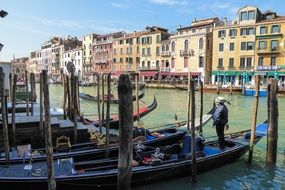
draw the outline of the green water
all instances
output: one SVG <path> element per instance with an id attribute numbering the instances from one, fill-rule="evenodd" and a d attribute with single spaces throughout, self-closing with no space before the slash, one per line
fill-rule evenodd
<path id="1" fill-rule="evenodd" d="M 277 164 L 276 168 L 269 168 L 265 167 L 266 153 L 266 138 L 262 139 L 254 148 L 253 166 L 246 165 L 247 154 L 238 161 L 232 164 L 216 169 L 198 175 L 198 181 L 195 185 L 191 184 L 191 178 L 187 177 L 178 179 L 169 180 L 162 182 L 146 185 L 142 187 L 138 187 L 135 189 L 149 189 L 153 190 L 158 189 L 168 190 L 177 189 L 253 189 L 285 189 L 285 136 L 285 97 L 279 97 L 279 128 L 278 151 Z M 177 114 L 179 120 L 186 120 L 187 92 L 178 90 L 154 89 L 145 89 L 145 96 L 140 103 L 140 106 L 147 106 L 152 102 L 154 94 L 158 102 L 158 106 L 153 112 L 142 119 L 145 127 L 152 127 L 174 122 L 174 114 Z M 237 131 L 251 128 L 253 104 L 253 97 L 246 97 L 239 95 L 232 96 L 224 94 L 223 96 L 232 103 L 229 107 L 229 119 L 230 131 Z M 63 100 L 62 87 L 59 85 L 50 85 L 50 98 L 52 107 L 61 107 Z M 96 114 L 97 103 L 88 101 L 81 100 L 81 111 L 85 114 Z M 258 114 L 258 122 L 262 122 L 266 120 L 267 116 L 266 98 L 260 98 Z M 206 112 L 211 108 L 213 99 L 216 97 L 216 94 L 204 94 L 204 111 Z M 204 128 L 204 136 L 211 136 L 215 135 L 215 131 L 211 126 L 212 122 L 209 122 Z M 96 91 L 95 87 L 84 87 L 79 90 L 96 96 Z M 199 114 L 200 106 L 199 107 L 200 95 L 196 91 L 196 114 Z M 111 108 L 111 113 L 117 113 L 118 107 L 114 104 Z M 112 92 L 117 96 L 115 87 Z M 90 116 L 91 119 L 96 116 Z"/>

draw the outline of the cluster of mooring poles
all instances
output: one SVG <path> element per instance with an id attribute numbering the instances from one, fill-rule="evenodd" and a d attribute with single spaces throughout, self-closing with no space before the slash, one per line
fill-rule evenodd
<path id="1" fill-rule="evenodd" d="M 267 89 L 267 121 L 268 125 L 267 136 L 267 143 L 266 160 L 266 164 L 269 165 L 275 165 L 276 163 L 277 152 L 278 132 L 278 118 L 279 114 L 278 107 L 278 100 L 277 96 L 278 90 L 278 84 L 276 80 L 274 79 L 270 79 L 269 82 Z M 256 128 L 257 118 L 259 99 L 260 80 L 260 76 L 256 76 L 255 98 L 253 106 L 253 115 L 251 132 L 250 145 L 249 152 L 248 163 L 252 163 L 253 151 L 254 141 Z"/>

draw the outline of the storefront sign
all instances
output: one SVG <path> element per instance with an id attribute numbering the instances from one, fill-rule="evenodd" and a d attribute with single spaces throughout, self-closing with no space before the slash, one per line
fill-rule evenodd
<path id="1" fill-rule="evenodd" d="M 280 69 L 280 66 L 257 66 L 256 70 L 260 71 L 269 70 L 276 70 Z"/>

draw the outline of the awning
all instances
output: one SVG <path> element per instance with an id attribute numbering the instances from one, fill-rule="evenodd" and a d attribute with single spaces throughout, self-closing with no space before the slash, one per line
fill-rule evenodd
<path id="1" fill-rule="evenodd" d="M 163 72 L 159 73 L 159 75 L 164 76 L 188 76 L 188 72 Z M 200 74 L 200 72 L 191 72 L 191 76 L 199 76 Z"/>
<path id="2" fill-rule="evenodd" d="M 118 76 L 124 72 L 118 71 L 116 71 L 111 74 L 114 76 Z"/>
<path id="3" fill-rule="evenodd" d="M 141 71 L 140 74 L 140 76 L 150 77 L 155 76 L 159 73 L 156 71 Z"/>

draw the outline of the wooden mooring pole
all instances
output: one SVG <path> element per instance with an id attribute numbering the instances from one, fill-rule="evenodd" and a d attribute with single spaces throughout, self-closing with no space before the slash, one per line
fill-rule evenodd
<path id="1" fill-rule="evenodd" d="M 188 77 L 188 89 L 187 104 L 187 129 L 189 133 L 190 131 L 190 97 L 191 93 L 190 91 L 191 87 L 190 86 L 191 77 L 191 73 L 189 70 Z"/>
<path id="2" fill-rule="evenodd" d="M 13 143 L 14 147 L 16 144 L 16 128 L 15 115 L 16 111 L 15 106 L 16 108 L 15 104 L 16 106 L 16 87 L 17 79 L 17 75 L 15 74 L 13 78 L 12 89 L 12 119 L 11 117 L 12 123 Z"/>
<path id="3" fill-rule="evenodd" d="M 67 81 L 68 79 L 66 78 L 68 77 L 63 74 L 63 97 L 64 95 L 63 100 L 63 105 L 64 119 L 68 118 L 67 117 L 67 107 L 66 109 L 67 101 L 67 85 L 68 85 Z"/>
<path id="4" fill-rule="evenodd" d="M 277 150 L 278 136 L 278 118 L 279 114 L 278 105 L 277 93 L 278 89 L 277 82 L 275 79 L 270 79 L 269 83 L 268 100 L 268 109 L 269 113 L 268 114 L 269 118 L 268 119 L 269 125 L 268 125 L 267 146 L 267 150 L 266 161 L 268 165 L 275 165 L 276 163 Z"/>
<path id="5" fill-rule="evenodd" d="M 12 100 L 12 90 L 13 86 L 12 73 L 9 73 L 9 96 L 11 102 Z"/>
<path id="6" fill-rule="evenodd" d="M 0 85 L 1 101 L 1 105 L 2 123 L 3 133 L 3 137 L 5 152 L 5 156 L 6 164 L 8 164 L 10 163 L 9 146 L 9 138 L 7 122 L 6 108 L 5 101 L 5 74 L 3 73 L 3 69 L 4 68 L 0 67 Z"/>
<path id="7" fill-rule="evenodd" d="M 45 119 L 45 132 L 46 146 L 47 166 L 47 177 L 48 189 L 51 190 L 55 190 L 56 188 L 56 183 L 54 175 L 54 171 L 53 154 L 52 138 L 51 133 L 50 111 L 50 106 L 49 93 L 47 71 L 45 70 L 42 71 L 43 77 L 43 89 L 40 90 L 43 90 L 44 97 L 44 101 Z"/>
<path id="8" fill-rule="evenodd" d="M 249 152 L 248 163 L 252 163 L 253 151 L 255 135 L 257 119 L 258 108 L 259 100 L 259 91 L 260 85 L 259 80 L 260 82 L 260 76 L 257 75 L 255 80 L 255 97 L 253 107 L 252 124 L 250 140 Z"/>
<path id="9" fill-rule="evenodd" d="M 35 88 L 35 77 L 34 73 L 30 73 L 30 78 L 31 92 L 31 113 L 32 117 L 34 113 L 34 102 Z"/>
<path id="10" fill-rule="evenodd" d="M 111 73 L 108 73 L 107 78 L 107 100 L 106 117 L 106 149 L 105 158 L 109 158 L 109 128 L 110 112 L 110 106 L 111 90 Z"/>
<path id="11" fill-rule="evenodd" d="M 192 173 L 192 182 L 196 182 L 197 181 L 197 177 L 196 160 L 196 146 L 195 129 L 195 80 L 191 80 L 190 82 L 191 104 L 191 153 L 192 163 L 191 167 Z"/>
<path id="12" fill-rule="evenodd" d="M 100 113 L 101 107 L 100 109 L 101 105 L 100 90 L 100 74 L 98 73 L 96 73 L 97 79 L 97 107 L 99 123 L 99 130 L 101 134 L 102 132 L 102 124 L 101 115 L 101 111 Z"/>
<path id="13" fill-rule="evenodd" d="M 202 125 L 203 117 L 203 84 L 202 80 L 198 81 L 200 82 L 200 122 L 199 127 L 200 125 L 199 130 L 199 134 L 202 135 L 203 133 L 203 123 Z"/>
<path id="14" fill-rule="evenodd" d="M 28 84 L 29 86 L 28 81 L 28 72 L 29 71 L 25 70 L 25 83 L 26 87 L 25 85 L 26 89 L 26 115 L 29 116 L 29 89 Z"/>
<path id="15" fill-rule="evenodd" d="M 74 74 L 75 73 L 71 73 L 71 89 L 72 107 L 71 105 L 72 109 L 72 116 L 74 123 L 74 143 L 77 143 L 77 100 L 76 83 L 77 83 L 76 78 Z"/>
<path id="16" fill-rule="evenodd" d="M 140 109 L 139 104 L 139 91 L 138 93 L 139 89 L 139 73 L 136 73 L 135 77 L 136 85 L 136 101 L 137 115 L 137 121 L 139 125 L 140 121 L 140 117 L 139 110 Z"/>
<path id="17" fill-rule="evenodd" d="M 41 139 L 44 139 L 45 134 L 44 130 L 43 117 L 43 73 L 40 73 L 40 85 L 39 90 L 40 88 L 39 92 L 40 90 L 40 121 L 39 125 L 40 131 L 40 135 Z"/>
<path id="18" fill-rule="evenodd" d="M 133 149 L 133 119 L 132 115 L 133 111 L 132 92 L 132 87 L 129 75 L 121 74 L 119 78 L 118 87 L 119 109 L 119 147 L 118 170 L 118 190 L 130 190 L 131 188 L 132 169 Z"/>
<path id="19" fill-rule="evenodd" d="M 233 83 L 232 85 L 233 79 L 231 75 L 230 84 L 230 95 L 232 95 L 233 85 L 232 87 Z"/>
<path id="20" fill-rule="evenodd" d="M 102 116 L 101 121 L 102 119 L 102 126 L 104 122 L 105 124 L 105 118 L 104 120 L 105 114 L 105 110 L 104 109 L 105 105 L 104 100 L 104 80 L 105 76 L 103 72 L 102 74 L 102 78 L 101 93 L 101 98 L 102 102 L 101 100 L 102 105 L 101 103 L 102 109 Z"/>

